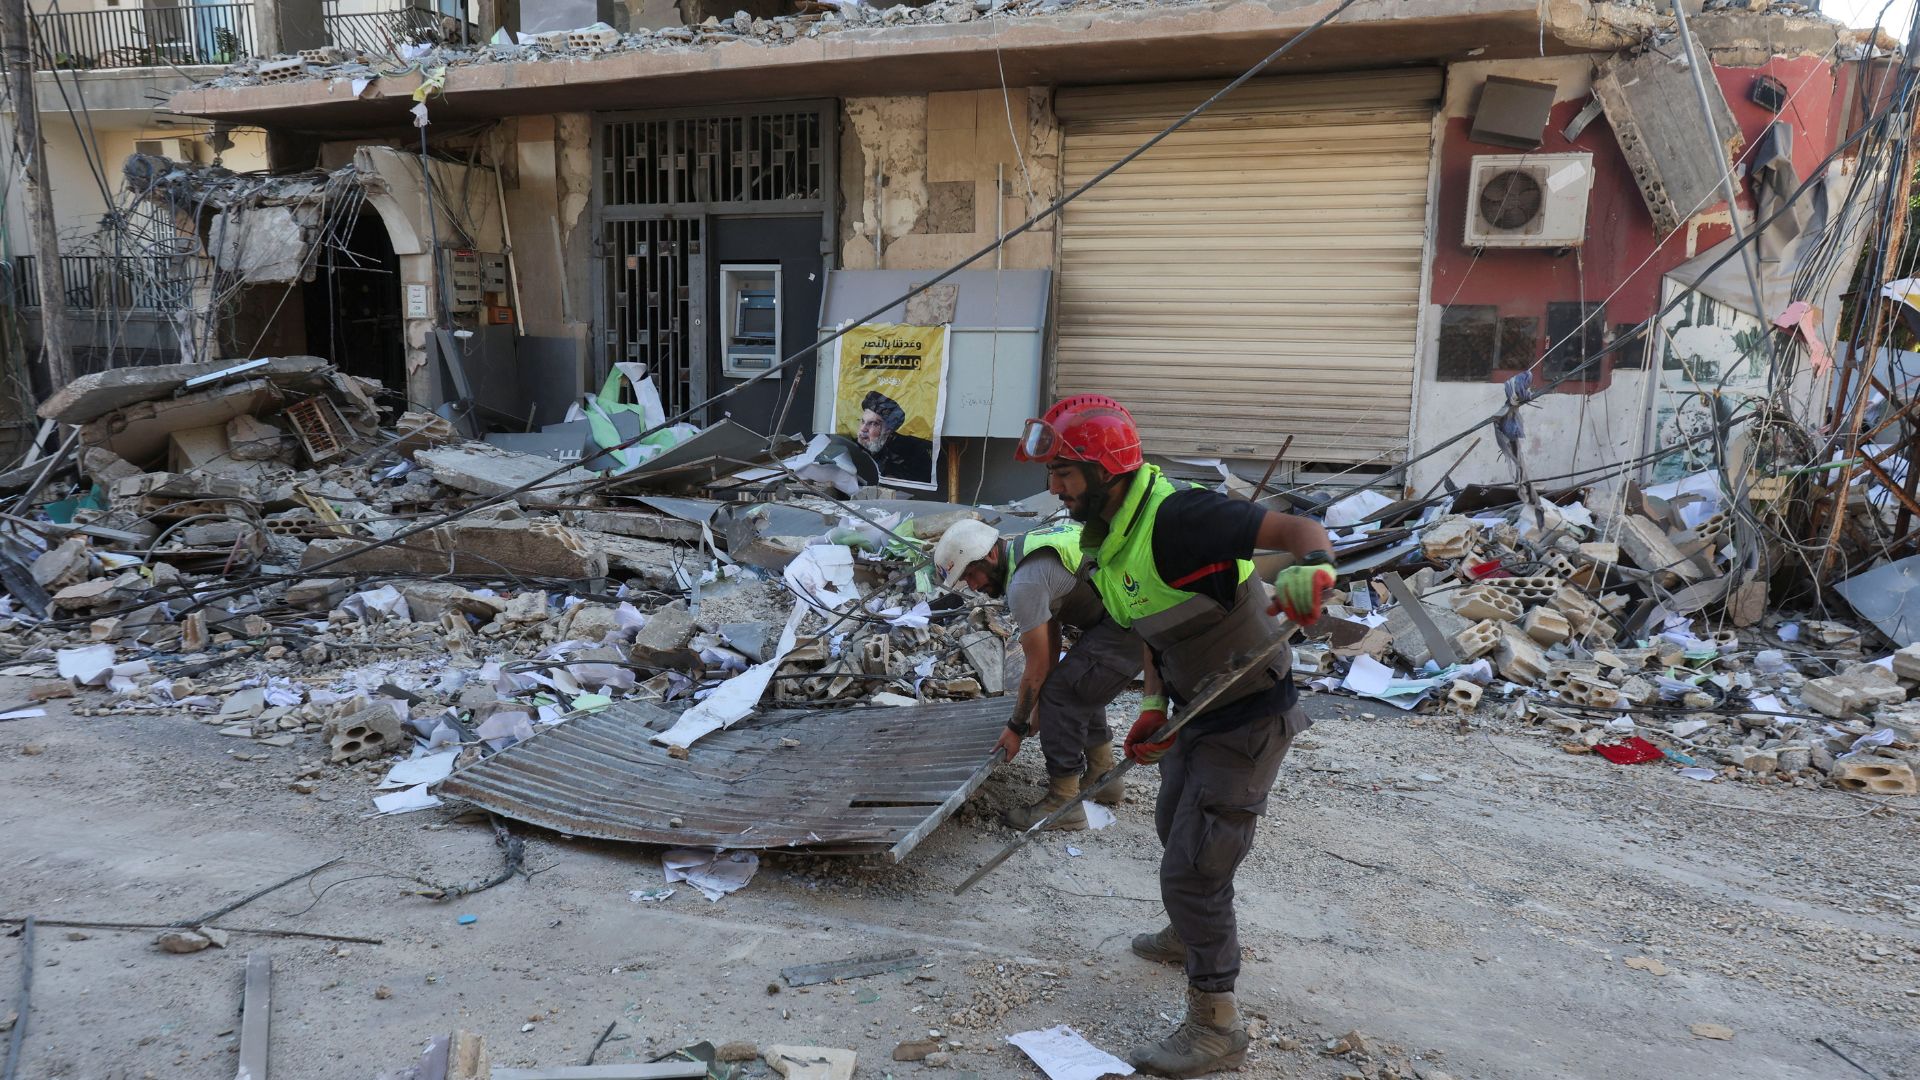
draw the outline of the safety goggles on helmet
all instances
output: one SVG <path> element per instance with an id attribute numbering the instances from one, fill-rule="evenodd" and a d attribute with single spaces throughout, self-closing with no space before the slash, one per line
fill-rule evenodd
<path id="1" fill-rule="evenodd" d="M 1059 454 L 1064 442 L 1056 429 L 1042 419 L 1028 419 L 1015 453 L 1016 460 L 1043 464 L 1051 461 Z"/>

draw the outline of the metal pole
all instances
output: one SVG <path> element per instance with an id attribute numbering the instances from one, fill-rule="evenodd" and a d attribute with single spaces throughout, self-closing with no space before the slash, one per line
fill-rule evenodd
<path id="1" fill-rule="evenodd" d="M 32 55 L 26 0 L 0 0 L 0 46 L 4 46 L 6 83 L 15 111 L 17 151 L 25 167 L 29 198 L 30 236 L 41 293 L 42 344 L 50 390 L 61 388 L 75 379 L 68 336 L 64 287 L 43 134 L 35 96 Z"/>

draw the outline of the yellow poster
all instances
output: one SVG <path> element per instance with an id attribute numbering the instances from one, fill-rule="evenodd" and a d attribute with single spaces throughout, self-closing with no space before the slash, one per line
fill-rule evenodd
<path id="1" fill-rule="evenodd" d="M 936 465 L 944 412 L 949 328 L 874 323 L 851 328 L 838 342 L 833 433 L 853 438 L 871 463 L 874 476 L 867 476 L 867 461 L 861 461 L 862 481 L 932 491 L 937 485 Z"/>

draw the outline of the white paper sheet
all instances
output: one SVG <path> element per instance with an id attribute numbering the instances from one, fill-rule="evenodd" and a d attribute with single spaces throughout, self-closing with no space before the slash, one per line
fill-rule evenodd
<path id="1" fill-rule="evenodd" d="M 667 731 L 653 736 L 651 741 L 662 745 L 687 747 L 711 732 L 729 727 L 755 708 L 785 656 L 794 646 L 799 623 L 806 606 L 797 602 L 783 629 L 773 655 L 766 661 L 728 680 L 687 712 Z"/>
<path id="2" fill-rule="evenodd" d="M 1053 1080 L 1095 1080 L 1108 1075 L 1126 1076 L 1135 1073 L 1133 1067 L 1090 1043 L 1070 1026 L 1061 1025 L 1048 1029 L 1023 1032 L 1008 1037 L 1007 1041 L 1024 1052 Z"/>
<path id="3" fill-rule="evenodd" d="M 674 849 L 663 853 L 661 862 L 667 883 L 685 881 L 700 890 L 710 902 L 746 886 L 757 872 L 759 861 L 757 855 L 750 852 L 715 852 L 690 849 Z"/>
<path id="4" fill-rule="evenodd" d="M 1374 696 L 1383 693 L 1394 680 L 1394 670 L 1363 653 L 1353 658 L 1349 672 L 1342 684 L 1343 688 L 1363 696 Z"/>
<path id="5" fill-rule="evenodd" d="M 859 594 L 854 584 L 853 573 L 853 550 L 843 545 L 814 545 L 804 549 L 783 571 L 784 580 L 798 593 L 825 610 L 836 610 L 846 603 L 859 601 Z"/>
<path id="6" fill-rule="evenodd" d="M 0 713 L 0 721 L 8 721 L 47 716 L 47 711 L 43 708 L 26 708 Z"/>
<path id="7" fill-rule="evenodd" d="M 427 791 L 427 785 L 423 783 L 398 791 L 374 797 L 374 803 L 377 811 L 382 814 L 394 814 L 410 812 L 440 806 L 442 801 Z"/>
<path id="8" fill-rule="evenodd" d="M 1104 829 L 1115 823 L 1117 818 L 1113 811 L 1106 806 L 1093 802 L 1084 803 L 1089 829 L 1094 830 Z"/>
<path id="9" fill-rule="evenodd" d="M 457 751 L 447 751 L 439 753 L 429 754 L 396 763 L 378 786 L 381 790 L 435 783 L 446 778 L 452 770 Z"/>
<path id="10" fill-rule="evenodd" d="M 105 643 L 80 648 L 59 650 L 56 655 L 58 674 L 62 677 L 71 678 L 83 685 L 101 685 L 105 683 L 114 664 L 114 645 Z"/>

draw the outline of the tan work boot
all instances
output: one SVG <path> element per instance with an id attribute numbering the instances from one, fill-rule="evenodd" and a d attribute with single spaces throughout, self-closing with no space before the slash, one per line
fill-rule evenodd
<path id="1" fill-rule="evenodd" d="M 1082 791 L 1089 791 L 1093 782 L 1115 766 L 1116 762 L 1111 742 L 1102 742 L 1085 747 L 1087 765 L 1080 781 Z M 1113 807 L 1120 805 L 1124 796 L 1124 777 L 1093 793 L 1092 800 L 1104 806 Z"/>
<path id="2" fill-rule="evenodd" d="M 1046 795 L 1037 802 L 1028 806 L 1010 809 L 1003 814 L 1002 822 L 1015 830 L 1026 831 L 1055 811 L 1070 804 L 1075 808 L 1051 825 L 1051 830 L 1085 830 L 1090 825 L 1079 797 L 1080 777 L 1071 775 L 1050 778 Z"/>
<path id="3" fill-rule="evenodd" d="M 1155 933 L 1135 935 L 1131 943 L 1131 949 L 1137 955 L 1147 959 L 1165 963 L 1184 964 L 1187 950 L 1185 944 L 1170 924 Z"/>
<path id="4" fill-rule="evenodd" d="M 1148 1075 L 1171 1078 L 1189 1078 L 1240 1068 L 1246 1061 L 1249 1037 L 1238 1013 L 1233 992 L 1205 993 L 1189 986 L 1187 993 L 1187 1012 L 1180 1025 L 1167 1038 L 1149 1046 L 1137 1048 L 1129 1054 L 1129 1063 Z"/>

